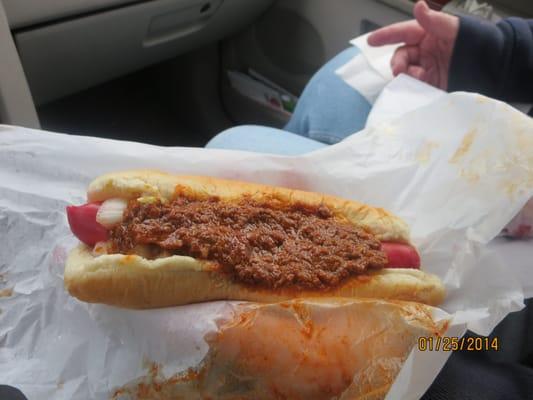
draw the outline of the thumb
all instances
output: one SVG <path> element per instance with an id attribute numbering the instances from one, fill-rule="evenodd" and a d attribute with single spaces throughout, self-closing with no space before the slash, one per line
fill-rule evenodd
<path id="1" fill-rule="evenodd" d="M 425 1 L 419 1 L 414 8 L 414 15 L 417 21 L 425 31 L 441 39 L 445 39 L 452 40 L 456 37 L 458 29 L 458 21 L 457 17 L 446 14 L 442 12 L 435 11 L 430 9 Z"/>

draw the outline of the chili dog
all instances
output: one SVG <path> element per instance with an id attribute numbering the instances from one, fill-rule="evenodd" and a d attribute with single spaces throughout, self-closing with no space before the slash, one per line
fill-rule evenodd
<path id="1" fill-rule="evenodd" d="M 129 171 L 101 176 L 89 185 L 87 204 L 67 207 L 67 215 L 72 232 L 82 243 L 69 254 L 65 270 L 65 285 L 70 293 L 81 300 L 135 308 L 159 307 L 222 299 L 258 301 L 275 301 L 299 297 L 343 296 L 409 300 L 435 305 L 440 303 L 444 296 L 444 288 L 438 277 L 419 270 L 421 261 L 416 250 L 409 242 L 408 228 L 403 221 L 384 210 L 331 196 L 276 187 L 203 177 L 175 176 L 153 171 Z"/>

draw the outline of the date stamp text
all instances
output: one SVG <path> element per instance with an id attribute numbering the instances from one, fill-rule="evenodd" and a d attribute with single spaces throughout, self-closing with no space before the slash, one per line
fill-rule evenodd
<path id="1" fill-rule="evenodd" d="M 434 337 L 430 336 L 431 337 L 420 337 L 418 340 L 418 349 L 421 351 L 488 351 L 498 351 L 500 345 L 498 337 L 458 337 L 438 336 Z"/>

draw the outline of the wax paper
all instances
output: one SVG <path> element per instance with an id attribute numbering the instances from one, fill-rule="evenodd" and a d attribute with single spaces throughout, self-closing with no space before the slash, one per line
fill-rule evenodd
<path id="1" fill-rule="evenodd" d="M 411 227 L 412 242 L 420 249 L 423 270 L 440 275 L 449 293 L 441 308 L 454 319 L 446 335 L 459 336 L 468 328 L 487 335 L 504 316 L 523 307 L 523 295 L 533 287 L 522 265 L 518 268 L 509 256 L 487 245 L 529 200 L 533 187 L 533 120 L 504 104 L 478 95 L 454 93 L 393 119 L 376 123 L 339 144 L 302 156 L 288 157 L 229 151 L 163 147 L 46 132 L 8 126 L 0 126 L 0 296 L 0 381 L 20 388 L 31 399 L 107 399 L 123 386 L 147 374 L 147 366 L 156 363 L 167 377 L 199 364 L 209 350 L 204 337 L 217 329 L 216 320 L 231 311 L 231 303 L 219 302 L 145 311 L 126 310 L 100 305 L 87 305 L 69 296 L 63 288 L 62 275 L 67 252 L 76 244 L 66 221 L 65 206 L 84 202 L 87 184 L 101 173 L 134 168 L 153 168 L 176 173 L 206 175 L 252 181 L 328 193 L 384 207 L 404 218 Z M 413 349 L 388 395 L 390 399 L 420 398 L 451 353 L 443 351 L 419 351 Z"/>
<path id="2" fill-rule="evenodd" d="M 392 57 L 395 51 L 401 44 L 396 44 L 376 47 L 370 46 L 366 41 L 370 33 L 352 39 L 349 43 L 358 48 L 360 52 L 334 72 L 364 97 L 373 107 L 367 119 L 366 126 L 371 126 L 375 121 L 379 122 L 396 118 L 410 111 L 430 103 L 445 95 L 445 91 L 436 88 L 406 75 L 401 75 L 393 81 L 393 73 L 390 65 Z M 533 238 L 533 198 L 526 205 L 501 232 L 501 236 L 516 238 Z M 533 105 L 524 103 L 512 103 L 511 106 L 527 114 Z"/>
<path id="3" fill-rule="evenodd" d="M 417 303 L 395 302 L 372 299 L 321 298 L 317 299 L 298 299 L 272 304 L 247 303 L 235 304 L 228 316 L 217 321 L 218 330 L 205 337 L 210 348 L 201 364 L 191 369 L 169 376 L 162 373 L 158 364 L 152 362 L 146 375 L 117 389 L 112 399 L 120 400 L 132 398 L 153 399 L 211 399 L 268 400 L 272 399 L 315 400 L 327 398 L 346 399 L 364 399 L 368 393 L 385 395 L 412 349 L 420 339 L 437 341 L 445 332 L 450 321 L 431 307 Z"/>

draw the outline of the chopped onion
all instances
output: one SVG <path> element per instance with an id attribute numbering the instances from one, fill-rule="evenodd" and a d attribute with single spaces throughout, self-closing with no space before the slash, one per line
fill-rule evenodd
<path id="1" fill-rule="evenodd" d="M 138 198 L 137 201 L 142 204 L 152 204 L 156 202 L 157 202 L 157 198 L 153 196 L 145 196 Z"/>
<path id="2" fill-rule="evenodd" d="M 112 198 L 103 202 L 100 207 L 97 213 L 96 217 L 96 221 L 103 226 L 107 228 L 110 228 L 120 223 L 123 219 L 123 215 L 128 203 L 126 200 L 119 198 Z"/>
<path id="3" fill-rule="evenodd" d="M 105 242 L 97 242 L 94 247 L 93 252 L 93 256 L 98 257 L 96 256 L 104 255 L 108 253 L 107 243 Z"/>

